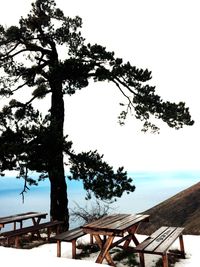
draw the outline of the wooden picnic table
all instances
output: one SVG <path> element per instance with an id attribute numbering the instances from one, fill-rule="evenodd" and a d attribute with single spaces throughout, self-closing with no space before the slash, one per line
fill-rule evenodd
<path id="1" fill-rule="evenodd" d="M 23 221 L 30 219 L 32 220 L 34 226 L 39 224 L 41 219 L 45 219 L 48 213 L 36 212 L 25 212 L 27 213 L 22 213 L 8 216 L 4 217 L 0 217 L 0 230 L 8 224 L 13 223 L 13 230 L 16 230 L 16 223 L 20 223 L 20 228 L 24 227 L 23 226 Z"/>
<path id="2" fill-rule="evenodd" d="M 149 222 L 149 215 L 137 214 L 114 214 L 112 215 L 108 215 L 101 218 L 91 223 L 82 226 L 83 231 L 93 236 L 97 243 L 100 248 L 100 252 L 96 260 L 96 263 L 102 263 L 105 258 L 110 266 L 115 266 L 110 254 L 109 251 L 113 248 L 124 242 L 122 249 L 128 249 L 131 241 L 133 241 L 136 246 L 140 243 L 139 242 L 135 235 L 136 232 L 139 226 L 142 222 Z M 119 237 L 117 241 L 114 241 L 115 237 Z"/>

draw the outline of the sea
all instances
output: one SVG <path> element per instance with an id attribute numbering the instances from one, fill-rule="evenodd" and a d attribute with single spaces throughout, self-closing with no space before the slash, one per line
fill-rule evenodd
<path id="1" fill-rule="evenodd" d="M 185 189 L 200 181 L 200 171 L 165 171 L 155 172 L 151 171 L 145 172 L 138 171 L 136 172 L 130 172 L 128 176 L 133 178 L 133 183 L 136 187 L 135 191 L 129 194 L 124 193 L 123 196 L 111 205 L 111 209 L 113 212 L 128 213 L 137 213 L 142 212 L 158 204 Z M 38 186 L 30 186 L 26 193 L 24 195 L 24 201 L 21 194 L 23 187 L 23 179 L 18 179 L 14 176 L 7 176 L 0 177 L 0 217 L 2 217 L 14 214 L 30 211 L 47 212 L 49 215 L 50 199 L 50 187 L 49 180 L 41 181 Z M 89 201 L 85 201 L 86 194 L 80 181 L 71 181 L 67 180 L 68 189 L 69 209 L 72 210 L 78 206 L 88 209 L 87 208 L 94 204 L 93 200 Z M 71 228 L 77 225 L 79 222 L 70 221 Z M 48 214 L 47 221 L 49 218 Z"/>

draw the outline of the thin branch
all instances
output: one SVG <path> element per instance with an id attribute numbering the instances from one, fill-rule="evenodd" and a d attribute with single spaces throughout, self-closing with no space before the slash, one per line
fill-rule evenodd
<path id="1" fill-rule="evenodd" d="M 29 83 L 28 82 L 27 80 L 26 82 L 20 85 L 16 88 L 12 90 L 12 93 L 17 91 Z"/>
<path id="2" fill-rule="evenodd" d="M 115 79 L 122 85 L 129 90 L 132 94 L 137 95 L 136 92 L 135 92 L 124 82 L 119 79 L 120 78 L 115 77 L 114 79 Z"/>
<path id="3" fill-rule="evenodd" d="M 33 96 L 29 101 L 24 104 L 24 106 L 26 106 L 35 100 L 38 96 L 36 95 L 37 96 Z M 49 90 L 45 92 L 45 95 L 49 94 L 50 92 L 51 94 L 51 90 Z"/>
<path id="4" fill-rule="evenodd" d="M 128 99 L 128 104 L 129 102 L 128 106 L 130 106 L 130 105 L 134 108 L 132 101 L 131 102 L 130 97 L 127 96 L 121 88 L 118 82 L 116 82 L 113 78 L 112 80 L 116 85 L 120 91 L 124 96 L 124 97 Z"/>
<path id="5" fill-rule="evenodd" d="M 11 50 L 6 53 L 8 55 L 15 50 L 18 46 L 19 44 L 20 46 L 20 43 L 16 43 L 16 44 Z"/>
<path id="6" fill-rule="evenodd" d="M 20 194 L 21 196 L 22 194 L 22 201 L 24 204 L 24 194 L 28 192 L 26 191 L 30 189 L 29 188 L 27 185 L 28 172 L 28 168 L 26 166 L 25 168 L 24 183 L 23 189 Z"/>
<path id="7" fill-rule="evenodd" d="M 0 60 L 4 61 L 10 59 L 8 58 L 12 58 L 23 52 L 28 51 L 27 49 L 24 49 L 20 50 L 16 52 L 13 54 L 9 54 L 9 52 L 5 54 L 5 56 Z"/>

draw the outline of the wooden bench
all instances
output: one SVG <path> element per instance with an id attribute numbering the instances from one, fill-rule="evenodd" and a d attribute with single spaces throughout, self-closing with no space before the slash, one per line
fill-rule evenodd
<path id="1" fill-rule="evenodd" d="M 162 226 L 149 237 L 141 243 L 134 248 L 137 253 L 138 251 L 140 258 L 140 263 L 142 267 L 145 267 L 144 255 L 145 253 L 150 254 L 162 255 L 163 267 L 168 267 L 168 258 L 167 253 L 168 255 L 168 250 L 173 243 L 174 243 L 177 238 L 179 238 L 180 246 L 180 251 L 175 253 L 181 256 L 183 258 L 185 258 L 185 254 L 183 238 L 182 233 L 184 229 L 185 228 L 177 227 L 168 227 Z"/>
<path id="2" fill-rule="evenodd" d="M 19 237 L 26 234 L 30 233 L 33 235 L 36 233 L 39 237 L 39 230 L 43 229 L 47 229 L 47 237 L 49 240 L 52 229 L 52 228 L 56 227 L 56 234 L 58 234 L 60 225 L 64 223 L 61 221 L 49 221 L 51 222 L 47 222 L 39 224 L 32 226 L 22 228 L 14 230 L 1 233 L 0 236 L 2 239 L 6 239 L 7 241 L 8 246 L 9 244 L 10 239 L 14 238 L 15 242 L 15 247 L 18 248 L 19 248 Z"/>
<path id="3" fill-rule="evenodd" d="M 61 233 L 51 238 L 51 240 L 56 241 L 57 243 L 57 257 L 61 257 L 61 242 L 65 241 L 66 242 L 71 242 L 72 244 L 72 258 L 75 259 L 76 257 L 76 240 L 81 237 L 87 234 L 83 232 L 82 228 L 78 227 L 71 230 L 64 232 Z"/>

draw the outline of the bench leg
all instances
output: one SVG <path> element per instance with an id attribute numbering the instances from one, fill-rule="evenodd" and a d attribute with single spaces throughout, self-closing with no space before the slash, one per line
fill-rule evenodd
<path id="1" fill-rule="evenodd" d="M 91 245 L 95 242 L 93 240 L 93 235 L 91 233 L 90 236 L 90 243 Z"/>
<path id="2" fill-rule="evenodd" d="M 143 253 L 139 253 L 140 262 L 140 266 L 142 267 L 146 267 L 145 266 L 144 254 Z"/>
<path id="3" fill-rule="evenodd" d="M 57 242 L 57 257 L 61 257 L 61 242 L 59 239 Z"/>
<path id="4" fill-rule="evenodd" d="M 163 267 L 168 267 L 168 258 L 167 254 L 164 254 L 162 257 L 163 263 Z"/>
<path id="5" fill-rule="evenodd" d="M 50 238 L 51 232 L 51 227 L 48 227 L 47 230 L 47 240 L 51 239 Z"/>
<path id="6" fill-rule="evenodd" d="M 76 239 L 74 240 L 72 240 L 72 259 L 75 259 L 76 257 Z"/>
<path id="7" fill-rule="evenodd" d="M 185 252 L 183 239 L 183 235 L 181 235 L 179 236 L 180 248 L 182 257 L 185 258 Z"/>
<path id="8" fill-rule="evenodd" d="M 15 247 L 18 248 L 19 248 L 19 236 L 16 236 L 15 239 Z"/>

